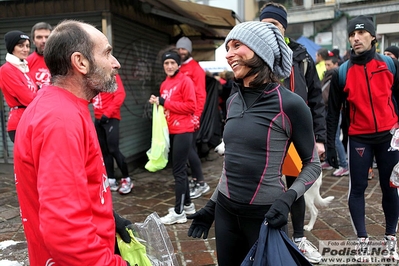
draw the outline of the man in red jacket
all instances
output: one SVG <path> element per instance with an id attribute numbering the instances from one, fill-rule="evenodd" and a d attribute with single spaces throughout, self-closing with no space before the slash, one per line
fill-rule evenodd
<path id="1" fill-rule="evenodd" d="M 31 38 L 33 42 L 36 47 L 34 52 L 30 54 L 27 59 L 29 68 L 30 68 L 30 73 L 39 90 L 44 84 L 50 84 L 50 80 L 51 76 L 49 71 L 45 63 L 43 54 L 46 43 L 49 36 L 52 30 L 52 26 L 45 22 L 39 22 L 34 25 L 31 30 Z"/>
<path id="2" fill-rule="evenodd" d="M 133 183 L 129 175 L 127 164 L 124 157 L 119 148 L 119 125 L 121 118 L 120 109 L 124 101 L 126 94 L 122 81 L 119 75 L 116 75 L 117 89 L 114 93 L 102 92 L 97 95 L 93 100 L 93 104 L 95 117 L 95 125 L 107 172 L 111 191 L 117 191 L 123 195 L 130 193 L 133 187 Z M 114 171 L 114 158 L 115 158 L 117 165 L 121 172 L 123 177 L 120 181 L 117 182 Z"/>
<path id="3" fill-rule="evenodd" d="M 190 197 L 194 199 L 199 197 L 203 194 L 208 192 L 210 189 L 209 185 L 205 183 L 202 171 L 200 159 L 197 152 L 196 142 L 200 126 L 200 120 L 204 107 L 206 99 L 205 72 L 201 67 L 197 61 L 192 58 L 192 43 L 190 39 L 186 37 L 182 37 L 176 42 L 176 47 L 181 58 L 180 72 L 190 77 L 194 84 L 195 88 L 197 106 L 192 121 L 193 122 L 195 131 L 193 137 L 192 148 L 190 151 L 188 159 L 192 173 L 193 181 L 190 190 Z"/>
<path id="4" fill-rule="evenodd" d="M 348 39 L 352 47 L 349 60 L 344 63 L 332 75 L 328 102 L 327 123 L 327 161 L 332 166 L 337 167 L 337 157 L 335 149 L 335 140 L 342 106 L 344 107 L 342 114 L 349 123 L 348 132 L 349 193 L 348 202 L 351 221 L 357 236 L 356 256 L 358 261 L 370 262 L 370 256 L 373 252 L 366 228 L 365 213 L 366 207 L 365 192 L 368 185 L 368 172 L 375 156 L 378 167 L 380 185 L 382 193 L 382 208 L 385 219 L 385 231 L 382 242 L 384 256 L 391 259 L 399 260 L 399 256 L 397 252 L 397 228 L 399 217 L 399 205 L 398 188 L 390 185 L 390 177 L 394 167 L 399 162 L 399 151 L 391 148 L 392 130 L 397 130 L 398 124 L 397 103 L 399 99 L 399 66 L 398 61 L 386 56 L 377 53 L 375 44 L 377 43 L 375 27 L 372 18 L 361 15 L 350 20 L 347 27 L 348 33 Z"/>
<path id="5" fill-rule="evenodd" d="M 112 48 L 104 34 L 90 24 L 69 20 L 61 23 L 56 27 L 48 40 L 44 55 L 45 61 L 53 78 L 51 85 L 44 85 L 22 115 L 15 138 L 14 155 L 15 180 L 21 216 L 28 247 L 30 265 L 52 265 L 123 266 L 130 265 L 115 253 L 116 231 L 126 243 L 131 241 L 126 227 L 130 222 L 113 212 L 112 198 L 100 148 L 88 106 L 93 97 L 102 92 L 112 92 L 116 90 L 115 77 L 121 65 L 112 54 Z"/>

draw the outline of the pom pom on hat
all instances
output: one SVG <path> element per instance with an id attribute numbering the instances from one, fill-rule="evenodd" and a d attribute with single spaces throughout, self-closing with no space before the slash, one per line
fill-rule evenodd
<path id="1" fill-rule="evenodd" d="M 182 48 L 186 49 L 189 53 L 192 53 L 192 43 L 190 39 L 186 37 L 182 37 L 177 41 L 176 46 L 177 49 Z"/>
<path id="2" fill-rule="evenodd" d="M 376 36 L 375 31 L 374 23 L 371 17 L 367 17 L 363 15 L 360 15 L 350 20 L 348 23 L 347 32 L 348 30 L 348 37 L 353 31 L 358 30 L 364 30 L 368 31 L 371 35 L 375 37 Z"/>
<path id="3" fill-rule="evenodd" d="M 25 33 L 21 31 L 15 30 L 16 31 L 11 31 L 6 33 L 4 37 L 5 42 L 7 51 L 8 53 L 12 54 L 13 51 L 15 46 L 16 46 L 21 39 L 30 41 L 29 36 L 25 34 Z"/>
<path id="4" fill-rule="evenodd" d="M 171 59 L 175 60 L 178 65 L 181 65 L 181 59 L 178 53 L 174 51 L 169 51 L 165 52 L 162 56 L 162 64 L 163 64 L 165 60 L 170 59 Z"/>
<path id="5" fill-rule="evenodd" d="M 285 42 L 283 37 L 277 27 L 270 23 L 254 21 L 244 22 L 237 25 L 230 31 L 225 40 L 226 45 L 231 40 L 238 40 L 247 46 L 261 58 L 279 78 L 286 78 L 290 76 L 292 64 L 292 52 Z"/>

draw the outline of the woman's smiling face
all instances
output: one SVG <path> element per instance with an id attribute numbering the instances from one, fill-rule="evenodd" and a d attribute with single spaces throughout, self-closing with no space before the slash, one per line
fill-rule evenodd
<path id="1" fill-rule="evenodd" d="M 227 43 L 226 48 L 227 52 L 226 57 L 228 63 L 232 69 L 234 73 L 236 79 L 243 79 L 244 86 L 248 86 L 249 82 L 254 78 L 252 77 L 246 77 L 247 73 L 252 69 L 247 66 L 245 62 L 246 62 L 254 57 L 254 52 L 247 46 L 241 42 L 237 40 L 231 40 Z"/>

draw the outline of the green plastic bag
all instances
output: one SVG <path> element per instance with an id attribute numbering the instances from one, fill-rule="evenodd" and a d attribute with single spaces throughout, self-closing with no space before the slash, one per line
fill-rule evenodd
<path id="1" fill-rule="evenodd" d="M 169 141 L 169 133 L 163 106 L 159 105 L 153 104 L 153 112 L 152 131 L 152 135 L 151 148 L 147 152 L 147 156 L 149 160 L 145 166 L 146 169 L 151 172 L 155 172 L 164 168 L 165 168 L 168 162 L 168 156 L 170 144 Z"/>
<path id="2" fill-rule="evenodd" d="M 132 230 L 127 229 L 128 232 L 131 238 L 131 242 L 129 243 L 125 243 L 120 237 L 118 233 L 117 236 L 117 242 L 119 250 L 121 255 L 124 260 L 128 261 L 131 266 L 150 266 L 152 265 L 149 259 L 146 254 L 146 247 L 137 240 L 134 236 L 132 232 Z"/>

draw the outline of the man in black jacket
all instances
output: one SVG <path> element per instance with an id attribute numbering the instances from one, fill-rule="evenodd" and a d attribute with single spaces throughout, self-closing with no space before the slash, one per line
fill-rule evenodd
<path id="1" fill-rule="evenodd" d="M 317 149 L 319 156 L 325 152 L 324 144 L 326 139 L 326 132 L 325 111 L 324 104 L 322 99 L 321 84 L 316 71 L 315 65 L 306 48 L 292 39 L 285 37 L 285 41 L 293 52 L 293 64 L 290 77 L 284 80 L 284 86 L 302 97 L 309 107 L 311 111 L 313 119 L 313 128 L 315 136 Z M 318 263 L 321 259 L 321 255 L 315 246 L 308 241 L 304 235 L 305 203 L 303 195 L 295 201 L 291 209 L 292 222 L 294 231 L 293 235 L 293 239 L 308 260 L 313 263 Z M 287 13 L 285 7 L 279 3 L 268 2 L 261 8 L 260 21 L 272 23 L 279 29 L 283 36 L 287 27 Z M 287 184 L 289 188 L 297 177 L 292 176 L 286 176 Z"/>

